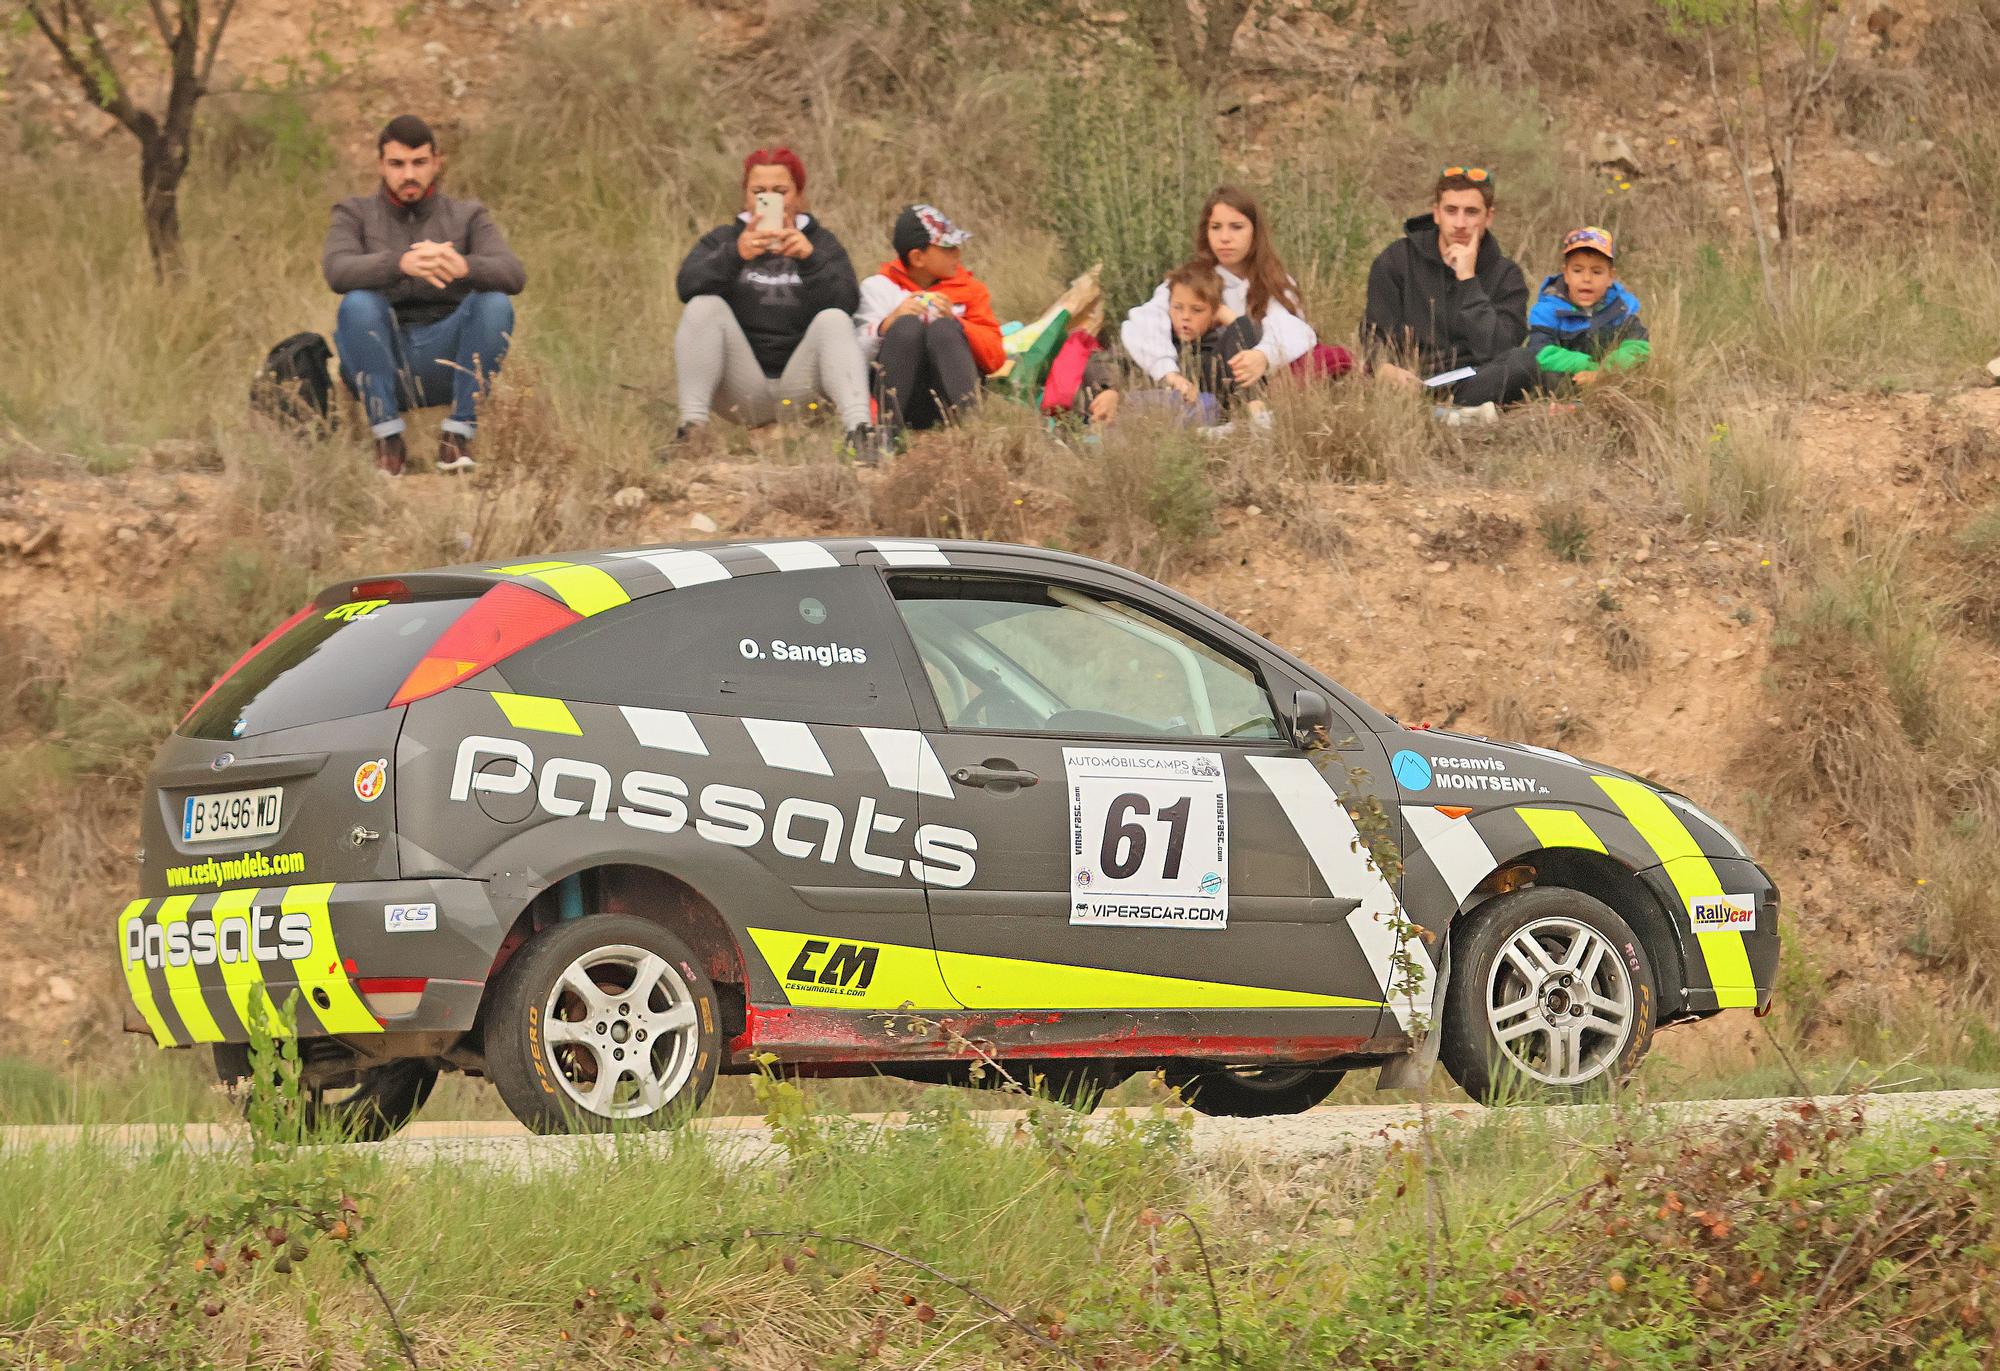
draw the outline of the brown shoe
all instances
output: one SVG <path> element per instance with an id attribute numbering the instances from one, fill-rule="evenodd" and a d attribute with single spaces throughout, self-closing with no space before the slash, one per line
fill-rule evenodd
<path id="1" fill-rule="evenodd" d="M 406 462 L 406 447 L 402 433 L 375 439 L 375 467 L 384 475 L 394 477 L 404 474 Z"/>
<path id="2" fill-rule="evenodd" d="M 441 432 L 436 461 L 437 470 L 442 474 L 452 475 L 468 473 L 476 467 L 476 463 L 470 452 L 471 440 L 464 435 L 453 432 Z"/>

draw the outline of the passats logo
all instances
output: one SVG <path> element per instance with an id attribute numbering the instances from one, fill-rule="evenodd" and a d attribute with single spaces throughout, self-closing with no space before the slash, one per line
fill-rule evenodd
<path id="1" fill-rule="evenodd" d="M 803 944 L 787 972 L 784 982 L 787 989 L 810 989 L 825 993 L 860 995 L 873 983 L 881 948 L 872 945 L 814 939 Z"/>
<path id="2" fill-rule="evenodd" d="M 211 914 L 185 916 L 163 922 L 148 922 L 135 918 L 126 923 L 124 953 L 128 963 L 153 968 L 304 960 L 313 953 L 312 918 L 303 912 L 276 913 L 254 906 L 243 912 L 217 919 Z"/>
<path id="3" fill-rule="evenodd" d="M 473 734 L 459 745 L 449 798 L 464 803 L 473 793 L 515 795 L 533 790 L 538 807 L 549 815 L 603 822 L 614 816 L 623 826 L 668 836 L 689 830 L 704 841 L 746 849 L 767 843 L 785 857 L 853 868 L 893 880 L 906 874 L 921 884 L 957 889 L 972 883 L 976 869 L 977 836 L 962 828 L 937 824 L 917 824 L 898 845 L 914 855 L 883 851 L 908 825 L 906 817 L 881 811 L 875 797 L 865 794 L 843 805 L 790 795 L 771 802 L 760 791 L 719 781 L 694 788 L 673 774 L 635 769 L 618 777 L 598 763 L 554 756 L 539 764 L 525 742 Z"/>

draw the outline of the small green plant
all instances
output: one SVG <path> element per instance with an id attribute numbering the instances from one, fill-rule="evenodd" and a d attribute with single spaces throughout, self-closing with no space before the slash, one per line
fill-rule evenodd
<path id="1" fill-rule="evenodd" d="M 1549 552 L 1560 561 L 1581 562 L 1588 561 L 1592 554 L 1593 528 L 1583 508 L 1574 502 L 1555 502 L 1543 506 L 1537 513 L 1537 527 Z"/>

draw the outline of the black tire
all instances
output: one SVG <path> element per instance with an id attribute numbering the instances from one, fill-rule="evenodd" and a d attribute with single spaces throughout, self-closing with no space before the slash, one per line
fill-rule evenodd
<path id="1" fill-rule="evenodd" d="M 1344 1078 L 1344 1071 L 1323 1067 L 1278 1065 L 1259 1067 L 1190 1062 L 1182 1062 L 1167 1067 L 1165 1078 L 1187 1104 L 1198 1112 L 1217 1117 L 1263 1117 L 1301 1113 L 1323 1102 Z"/>
<path id="2" fill-rule="evenodd" d="M 312 1132 L 330 1131 L 354 1142 L 376 1142 L 394 1135 L 418 1113 L 433 1092 L 441 1070 L 434 1060 L 402 1059 L 356 1069 L 353 1084 L 308 1089 L 304 1098 L 305 1126 Z M 239 1044 L 218 1044 L 212 1049 L 218 1078 L 229 1087 L 240 1108 L 248 1109 L 249 1093 L 235 1088 L 249 1077 L 248 1048 Z"/>
<path id="3" fill-rule="evenodd" d="M 1564 1104 L 1602 1098 L 1633 1075 L 1651 1044 L 1657 998 L 1656 981 L 1642 941 L 1619 913 L 1587 894 L 1558 887 L 1531 887 L 1491 899 L 1456 924 L 1451 936 L 1451 976 L 1445 999 L 1439 1055 L 1452 1079 L 1474 1099 L 1486 1103 L 1523 1098 Z M 1533 953 L 1509 952 L 1523 934 L 1541 950 L 1548 964 L 1531 984 L 1523 964 L 1534 960 Z M 1579 967 L 1562 965 L 1579 944 L 1595 973 L 1586 986 Z M 1501 1043 L 1496 1017 L 1505 1029 L 1521 1029 L 1518 1049 Z M 1621 1001 L 1628 1008 L 1620 1020 L 1610 1002 Z M 1528 1005 L 1512 1015 L 1488 1011 Z"/>
<path id="4" fill-rule="evenodd" d="M 684 1118 L 697 1108 L 713 1086 L 722 1050 L 720 1008 L 716 992 L 693 952 L 671 931 L 636 915 L 598 914 L 552 926 L 533 936 L 506 964 L 485 1017 L 485 1071 L 516 1118 L 538 1133 L 603 1131 L 615 1127 L 660 1128 Z M 661 960 L 643 1000 L 630 995 L 648 952 Z M 600 1006 L 596 1009 L 564 974 L 587 969 Z M 615 1072 L 601 1108 L 586 1099 L 602 1082 L 605 1069 Z M 548 1014 L 551 1005 L 569 1035 L 560 1040 Z M 648 1081 L 658 1085 L 657 1101 L 646 1099 Z"/>

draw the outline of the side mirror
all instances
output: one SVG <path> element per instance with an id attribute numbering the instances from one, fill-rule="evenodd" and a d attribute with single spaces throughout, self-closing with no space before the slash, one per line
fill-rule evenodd
<path id="1" fill-rule="evenodd" d="M 1293 741 L 1302 749 L 1327 746 L 1327 731 L 1331 722 L 1331 707 L 1325 696 L 1316 690 L 1302 689 L 1295 693 L 1290 724 Z"/>

